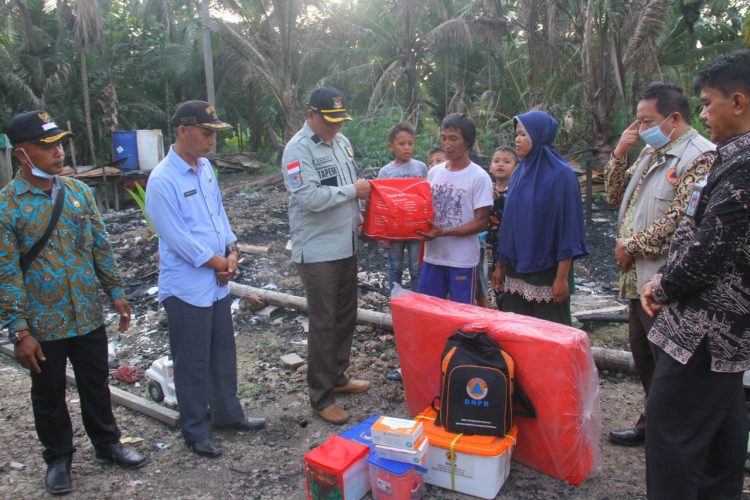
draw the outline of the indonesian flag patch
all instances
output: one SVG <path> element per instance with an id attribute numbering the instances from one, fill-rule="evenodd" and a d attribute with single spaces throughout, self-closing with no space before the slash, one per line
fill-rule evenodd
<path id="1" fill-rule="evenodd" d="M 287 175 L 289 179 L 291 187 L 296 189 L 302 187 L 302 181 L 301 172 L 300 161 L 296 161 L 286 165 L 286 169 Z"/>

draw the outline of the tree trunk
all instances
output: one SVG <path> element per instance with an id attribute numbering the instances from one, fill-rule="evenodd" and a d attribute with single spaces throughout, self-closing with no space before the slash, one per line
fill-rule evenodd
<path id="1" fill-rule="evenodd" d="M 98 163 L 94 144 L 93 133 L 93 129 L 89 96 L 88 75 L 85 48 L 83 45 L 79 48 L 79 53 L 81 69 L 81 76 L 83 103 L 86 127 L 86 132 L 91 162 L 95 167 Z"/>
<path id="2" fill-rule="evenodd" d="M 212 48 L 211 35 L 209 28 L 209 0 L 201 0 L 201 14 L 203 41 L 203 51 L 204 67 L 206 82 L 207 101 L 212 105 L 216 104 L 214 85 L 214 74 Z M 211 149 L 210 153 L 215 153 L 216 148 L 215 143 Z"/>
<path id="3" fill-rule="evenodd" d="M 304 114 L 298 103 L 297 104 L 296 94 L 292 88 L 285 88 L 282 93 L 282 104 L 284 112 L 282 118 L 283 136 L 286 143 L 299 129 L 300 129 L 304 122 Z"/>
<path id="4" fill-rule="evenodd" d="M 82 43 L 79 49 L 79 53 L 81 64 L 81 75 L 83 99 L 87 138 L 92 164 L 95 168 L 98 164 L 96 152 L 94 144 L 93 131 L 91 112 L 89 95 L 88 76 L 85 47 Z M 103 207 L 109 208 L 108 201 L 106 168 L 102 165 L 103 203 Z"/>
<path id="5" fill-rule="evenodd" d="M 168 75 L 165 70 L 164 75 L 164 84 L 163 88 L 164 94 L 164 102 L 165 124 L 165 131 L 167 135 L 171 137 L 172 133 L 171 116 L 171 112 L 169 100 L 170 92 Z"/>

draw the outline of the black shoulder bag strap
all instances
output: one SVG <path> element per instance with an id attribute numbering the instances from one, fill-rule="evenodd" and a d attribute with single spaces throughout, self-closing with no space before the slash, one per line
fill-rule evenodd
<path id="1" fill-rule="evenodd" d="M 63 181 L 58 180 L 58 188 L 53 209 L 47 228 L 42 236 L 32 247 L 27 254 L 21 256 L 20 261 L 21 272 L 25 273 L 29 268 L 38 255 L 46 245 L 51 235 L 57 224 L 63 208 L 65 197 L 65 185 Z"/>

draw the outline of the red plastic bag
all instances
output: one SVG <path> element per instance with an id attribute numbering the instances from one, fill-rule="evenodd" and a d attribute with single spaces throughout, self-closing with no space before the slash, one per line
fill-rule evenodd
<path id="1" fill-rule="evenodd" d="M 135 369 L 129 366 L 120 366 L 112 375 L 115 379 L 119 380 L 128 384 L 133 384 L 141 379 L 144 375 L 144 371 Z"/>
<path id="2" fill-rule="evenodd" d="M 536 409 L 536 418 L 513 418 L 518 430 L 518 440 L 511 459 L 574 485 L 596 475 L 600 468 L 599 442 L 602 417 L 599 398 L 598 374 L 591 352 L 587 334 L 574 328 L 530 317 L 463 304 L 414 293 L 408 293 L 390 299 L 395 336 L 409 413 L 415 415 L 428 406 L 440 391 L 440 359 L 447 338 L 459 329 L 466 332 L 485 331 L 515 359 L 517 379 Z"/>
<path id="3" fill-rule="evenodd" d="M 425 178 L 396 178 L 394 179 L 380 179 L 371 181 L 371 194 L 365 213 L 363 231 L 364 235 L 374 240 L 408 240 L 421 238 L 417 231 L 430 231 L 427 221 L 433 219 L 433 209 L 431 191 L 429 183 Z"/>

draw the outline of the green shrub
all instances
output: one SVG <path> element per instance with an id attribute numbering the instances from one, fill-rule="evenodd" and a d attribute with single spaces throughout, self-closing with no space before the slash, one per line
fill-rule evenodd
<path id="1" fill-rule="evenodd" d="M 138 205 L 148 225 L 151 232 L 155 235 L 156 231 L 151 220 L 146 211 L 145 192 L 144 188 L 140 184 L 136 182 L 135 185 L 135 190 L 125 189 L 129 194 Z"/>

